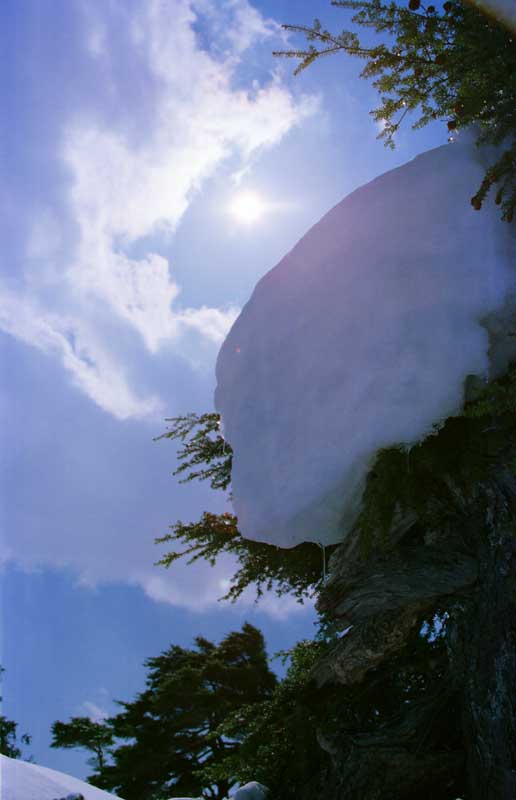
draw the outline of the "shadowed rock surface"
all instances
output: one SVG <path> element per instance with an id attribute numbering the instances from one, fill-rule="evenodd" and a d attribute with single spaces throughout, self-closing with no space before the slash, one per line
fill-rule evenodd
<path id="1" fill-rule="evenodd" d="M 318 731 L 318 744 L 331 760 L 331 778 L 325 777 L 330 797 L 340 800 L 426 800 L 515 800 L 516 789 L 516 413 L 452 418 L 439 432 L 406 454 L 394 449 L 381 454 L 368 480 L 362 516 L 343 545 L 335 551 L 330 564 L 330 577 L 322 589 L 317 608 L 336 631 L 335 642 L 311 671 L 317 689 L 334 695 Z"/>

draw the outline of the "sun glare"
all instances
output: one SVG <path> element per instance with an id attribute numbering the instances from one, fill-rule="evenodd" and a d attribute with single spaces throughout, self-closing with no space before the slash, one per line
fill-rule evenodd
<path id="1" fill-rule="evenodd" d="M 260 220 L 263 216 L 266 210 L 266 206 L 262 199 L 254 192 L 246 191 L 236 195 L 231 202 L 229 209 L 232 216 L 239 222 L 245 224 L 252 224 Z"/>

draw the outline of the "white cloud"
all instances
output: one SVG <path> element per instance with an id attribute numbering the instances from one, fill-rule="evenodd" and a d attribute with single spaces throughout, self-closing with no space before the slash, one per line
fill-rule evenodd
<path id="1" fill-rule="evenodd" d="M 218 602 L 228 591 L 231 585 L 231 579 L 237 568 L 236 562 L 229 558 L 219 560 L 213 568 L 205 562 L 199 562 L 186 568 L 173 567 L 166 572 L 150 572 L 139 575 L 136 580 L 149 598 L 157 602 L 165 603 L 202 613 Z M 309 609 L 313 609 L 313 601 L 306 601 L 302 605 L 291 595 L 278 596 L 273 592 L 266 592 L 258 601 L 254 587 L 248 587 L 230 607 L 238 611 L 253 609 L 277 620 L 283 620 L 294 614 L 304 613 Z M 225 605 L 229 605 L 229 601 L 223 601 Z"/>
<path id="2" fill-rule="evenodd" d="M 215 343 L 220 344 L 238 315 L 239 309 L 235 307 L 231 307 L 225 311 L 218 309 L 204 306 L 198 309 L 187 309 L 182 312 L 179 317 L 180 323 L 185 327 L 197 330 L 207 338 Z"/>
<path id="3" fill-rule="evenodd" d="M 91 701 L 85 701 L 80 708 L 80 715 L 84 715 L 94 722 L 103 722 L 108 716 L 108 712 L 103 708 L 95 703 Z"/>
<path id="4" fill-rule="evenodd" d="M 93 331 L 89 330 L 83 321 L 70 317 L 61 316 L 42 310 L 33 301 L 5 291 L 0 291 L 0 328 L 24 343 L 32 345 L 47 355 L 53 355 L 59 358 L 63 366 L 71 375 L 74 383 L 92 399 L 98 406 L 122 420 L 132 417 L 144 417 L 160 410 L 160 401 L 155 397 L 139 398 L 130 387 L 122 369 L 110 356 L 101 343 L 97 341 Z"/>
<path id="5" fill-rule="evenodd" d="M 193 0 L 193 6 L 196 13 L 201 14 L 209 21 L 211 38 L 215 45 L 214 49 L 224 52 L 226 56 L 234 60 L 238 60 L 241 54 L 258 42 L 265 41 L 274 38 L 285 41 L 286 33 L 278 22 L 270 18 L 266 18 L 246 0 Z"/>
<path id="6" fill-rule="evenodd" d="M 170 275 L 168 261 L 154 252 L 139 260 L 130 259 L 122 252 L 139 239 L 158 231 L 173 232 L 203 180 L 212 175 L 223 160 L 236 152 L 244 163 L 262 148 L 277 144 L 285 134 L 314 109 L 313 99 L 302 99 L 298 104 L 274 76 L 266 86 L 254 86 L 249 90 L 231 88 L 236 62 L 230 58 L 219 60 L 199 48 L 193 27 L 196 17 L 189 2 L 180 0 L 168 5 L 152 1 L 133 23 L 133 38 L 150 72 L 162 82 L 163 89 L 154 127 L 137 147 L 121 134 L 84 121 L 71 125 L 66 132 L 63 154 L 73 176 L 72 204 L 81 235 L 78 257 L 67 277 L 76 286 L 109 302 L 112 310 L 136 328 L 152 353 L 162 342 L 177 337 L 180 319 L 215 341 L 222 340 L 234 315 L 207 308 L 178 310 L 171 308 L 180 291 Z M 233 26 L 228 27 L 238 45 L 238 53 L 271 32 L 270 25 L 246 2 L 233 0 L 225 5 L 233 14 Z M 214 338 L 214 318 L 219 332 Z"/>
<path id="7" fill-rule="evenodd" d="M 10 285 L 19 288 L 0 291 L 0 329 L 61 364 L 73 383 L 101 409 L 121 420 L 168 413 L 161 406 L 164 365 L 172 349 L 196 369 L 208 359 L 211 369 L 217 348 L 239 311 L 232 305 L 214 307 L 196 286 L 197 306 L 182 300 L 179 272 L 170 256 L 175 230 L 207 180 L 226 163 L 227 171 L 245 172 L 265 148 L 272 147 L 316 109 L 313 98 L 295 98 L 277 74 L 252 73 L 256 58 L 244 63 L 247 48 L 266 42 L 268 53 L 274 36 L 282 36 L 276 23 L 266 19 L 245 0 L 145 0 L 131 16 L 124 0 L 84 5 L 83 57 L 94 74 L 102 77 L 97 96 L 77 96 L 76 113 L 54 121 L 62 134 L 47 147 L 48 174 L 57 179 L 49 188 L 48 210 L 37 204 L 40 196 L 28 199 L 29 233 L 24 244 L 25 268 Z M 198 611 L 214 606 L 235 569 L 229 560 L 211 568 L 207 563 L 164 571 L 151 566 L 157 555 L 148 532 L 159 535 L 169 522 L 167 513 L 156 513 L 156 508 L 182 509 L 182 496 L 175 499 L 173 487 L 157 489 L 169 466 L 147 478 L 154 467 L 144 447 L 128 459 L 118 426 L 105 426 L 114 438 L 109 446 L 88 429 L 79 458 L 75 442 L 44 438 L 50 427 L 38 426 L 53 466 L 45 471 L 46 491 L 40 495 L 29 458 L 25 478 L 32 501 L 12 509 L 18 520 L 6 556 L 25 569 L 52 567 L 72 570 L 83 586 L 118 583 L 138 585 L 151 599 Z M 279 619 L 301 609 L 293 600 L 264 598 L 258 607 Z M 137 105 L 131 81 L 120 79 L 125 61 L 146 91 L 147 104 Z M 93 697 L 83 709 L 96 715 L 106 703 Z M 236 608 L 254 608 L 254 594 L 248 591 Z M 167 389 L 184 376 L 177 367 L 167 376 Z M 122 433 L 137 436 L 132 425 Z"/>
<path id="8" fill-rule="evenodd" d="M 274 20 L 264 18 L 257 9 L 252 6 L 245 0 L 227 0 L 225 5 L 234 15 L 233 23 L 228 30 L 227 36 L 233 47 L 235 52 L 242 53 L 247 49 L 257 40 L 269 39 L 274 36 L 283 36 L 281 26 Z"/>
<path id="9" fill-rule="evenodd" d="M 69 172 L 68 209 L 76 237 L 66 263 L 59 264 L 59 250 L 65 238 L 55 216 L 44 211 L 33 224 L 27 247 L 26 293 L 9 296 L 3 319 L 3 330 L 47 353 L 57 355 L 77 385 L 99 406 L 120 418 L 146 415 L 158 407 L 156 397 L 140 399 L 132 388 L 109 340 L 110 332 L 103 335 L 99 319 L 113 317 L 138 334 L 151 355 L 166 343 L 180 350 L 191 333 L 219 345 L 237 314 L 236 308 L 188 307 L 181 304 L 180 291 L 166 254 L 173 233 L 202 184 L 230 157 L 243 169 L 264 148 L 275 146 L 290 129 L 314 111 L 316 101 L 302 96 L 298 101 L 274 74 L 261 84 L 251 78 L 249 89 L 234 81 L 245 50 L 280 33 L 277 23 L 266 19 L 246 0 L 227 0 L 221 4 L 205 0 L 148 0 L 130 19 L 122 4 L 112 3 L 86 15 L 85 48 L 98 63 L 100 56 L 111 91 L 130 93 L 130 85 L 119 87 L 110 79 L 105 43 L 109 33 L 108 17 L 114 7 L 119 9 L 118 24 L 127 26 L 132 49 L 127 55 L 148 81 L 154 104 L 148 118 L 134 123 L 106 121 L 89 103 L 72 119 L 64 120 L 60 155 Z M 208 45 L 198 33 L 203 24 L 210 33 Z M 63 313 L 62 309 L 74 308 L 73 314 Z M 191 344 L 183 349 L 191 354 Z"/>

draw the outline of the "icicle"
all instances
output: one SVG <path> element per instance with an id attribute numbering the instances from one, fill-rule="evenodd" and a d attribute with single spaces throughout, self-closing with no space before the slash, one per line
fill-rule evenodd
<path id="1" fill-rule="evenodd" d="M 326 574 L 326 561 L 325 550 L 325 546 L 322 542 L 317 542 L 317 544 L 321 547 L 322 551 L 323 565 L 323 584 L 324 582 L 325 584 L 327 575 Z"/>

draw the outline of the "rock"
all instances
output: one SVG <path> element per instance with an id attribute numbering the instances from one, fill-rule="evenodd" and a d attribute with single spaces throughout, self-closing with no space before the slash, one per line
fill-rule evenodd
<path id="1" fill-rule="evenodd" d="M 239 788 L 230 798 L 230 800 L 266 800 L 268 789 L 263 785 L 255 781 L 252 781 Z"/>

